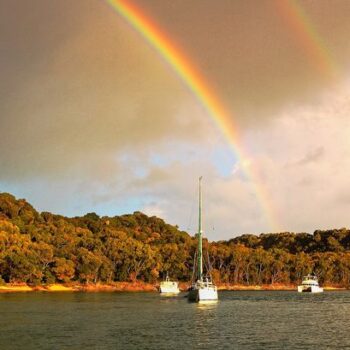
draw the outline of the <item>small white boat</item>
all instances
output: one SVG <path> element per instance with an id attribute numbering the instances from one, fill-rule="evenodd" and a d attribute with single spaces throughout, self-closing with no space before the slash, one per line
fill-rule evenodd
<path id="1" fill-rule="evenodd" d="M 176 281 L 171 281 L 167 275 L 165 280 L 161 282 L 160 281 L 160 285 L 159 290 L 161 294 L 176 294 L 180 293 L 180 290 L 178 286 L 178 282 Z"/>
<path id="2" fill-rule="evenodd" d="M 323 288 L 319 286 L 318 280 L 316 276 L 315 275 L 311 275 L 309 274 L 303 278 L 302 284 L 298 286 L 298 292 L 320 293 L 323 292 Z"/>
<path id="3" fill-rule="evenodd" d="M 202 245 L 202 203 L 201 182 L 202 176 L 199 179 L 199 224 L 197 237 L 198 239 L 198 246 L 197 253 L 198 253 L 196 265 L 197 265 L 197 269 L 195 269 L 195 277 L 194 282 L 189 290 L 188 297 L 188 301 L 199 302 L 212 302 L 218 300 L 218 293 L 216 285 L 212 281 L 211 276 L 204 276 L 203 271 Z"/>

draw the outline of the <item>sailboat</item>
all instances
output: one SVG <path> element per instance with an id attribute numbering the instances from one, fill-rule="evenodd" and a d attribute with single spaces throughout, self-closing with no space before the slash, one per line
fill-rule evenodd
<path id="1" fill-rule="evenodd" d="M 202 193 L 201 184 L 202 177 L 199 178 L 199 221 L 197 237 L 198 239 L 197 264 L 196 268 L 194 272 L 194 280 L 188 294 L 188 300 L 191 301 L 197 302 L 214 301 L 218 300 L 218 294 L 216 285 L 212 281 L 211 276 L 204 276 L 203 269 L 203 264 L 202 241 Z"/>

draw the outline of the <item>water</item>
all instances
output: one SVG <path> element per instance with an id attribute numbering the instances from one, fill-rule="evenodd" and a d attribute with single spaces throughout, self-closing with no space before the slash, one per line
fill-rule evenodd
<path id="1" fill-rule="evenodd" d="M 318 295 L 300 294 L 293 292 L 239 292 L 219 292 L 219 303 L 206 305 L 188 303 L 184 295 L 168 298 L 152 293 L 34 293 L 0 294 L 0 349 L 199 349 L 350 349 L 350 292 L 327 292 Z"/>

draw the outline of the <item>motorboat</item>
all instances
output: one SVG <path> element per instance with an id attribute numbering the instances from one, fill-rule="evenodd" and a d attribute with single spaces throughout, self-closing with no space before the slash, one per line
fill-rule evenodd
<path id="1" fill-rule="evenodd" d="M 323 288 L 319 286 L 318 280 L 317 276 L 309 274 L 303 278 L 302 284 L 298 286 L 298 292 L 302 292 L 319 293 L 323 292 Z"/>
<path id="2" fill-rule="evenodd" d="M 159 290 L 161 294 L 165 294 L 169 295 L 172 294 L 176 294 L 180 293 L 180 290 L 178 286 L 178 282 L 177 281 L 173 281 L 169 279 L 168 275 L 167 275 L 165 280 L 160 282 L 160 285 Z"/>

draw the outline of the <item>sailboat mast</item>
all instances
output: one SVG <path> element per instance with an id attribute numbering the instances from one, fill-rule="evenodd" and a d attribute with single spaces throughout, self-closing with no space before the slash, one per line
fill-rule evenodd
<path id="1" fill-rule="evenodd" d="M 203 279 L 203 268 L 202 249 L 202 192 L 201 187 L 202 175 L 199 179 L 199 214 L 198 233 L 198 278 L 201 282 Z"/>

